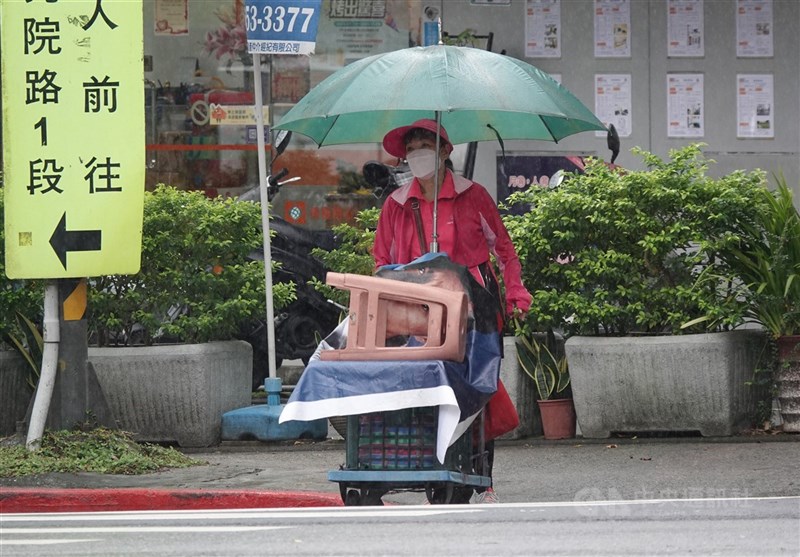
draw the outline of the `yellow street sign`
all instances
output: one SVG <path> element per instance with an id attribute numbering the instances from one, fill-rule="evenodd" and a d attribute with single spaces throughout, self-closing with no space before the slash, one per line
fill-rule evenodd
<path id="1" fill-rule="evenodd" d="M 0 15 L 2 70 L 6 272 L 10 278 L 64 278 L 137 273 L 140 266 L 145 164 L 145 140 L 143 62 L 143 21 L 141 0 L 73 0 L 60 2 L 1 0 Z"/>

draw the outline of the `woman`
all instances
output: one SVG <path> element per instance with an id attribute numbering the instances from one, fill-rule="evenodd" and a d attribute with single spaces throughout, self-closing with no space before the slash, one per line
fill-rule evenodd
<path id="1" fill-rule="evenodd" d="M 532 297 L 522 284 L 519 259 L 493 199 L 482 186 L 452 172 L 446 164 L 453 149 L 446 131 L 433 120 L 424 119 L 391 131 L 384 136 L 383 147 L 390 155 L 407 160 L 414 177 L 412 182 L 394 191 L 383 205 L 378 223 L 373 251 L 376 266 L 407 263 L 427 252 L 433 239 L 434 196 L 439 182 L 437 206 L 437 233 L 438 251 L 447 253 L 451 260 L 468 268 L 475 279 L 495 296 L 498 303 L 498 318 L 501 325 L 504 316 L 511 316 L 516 312 L 527 312 Z M 487 405 L 491 413 L 493 408 L 508 408 L 507 412 L 515 414 L 506 421 L 519 423 L 515 410 L 504 388 L 498 384 L 498 392 Z M 506 292 L 504 305 L 490 260 L 492 253 L 501 269 Z M 491 486 L 477 497 L 483 502 L 498 502 Z M 487 446 L 489 453 L 489 477 L 492 469 L 494 443 L 490 440 Z M 437 128 L 440 137 L 437 151 Z M 494 431 L 495 436 L 506 432 Z M 438 173 L 435 177 L 438 159 Z"/>

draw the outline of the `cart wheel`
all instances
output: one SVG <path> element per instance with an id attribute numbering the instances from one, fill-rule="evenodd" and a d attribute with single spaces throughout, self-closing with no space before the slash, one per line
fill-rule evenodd
<path id="1" fill-rule="evenodd" d="M 426 485 L 426 496 L 430 504 L 448 504 L 452 501 L 453 495 L 453 484 L 448 483 L 443 487 L 431 487 Z"/>
<path id="2" fill-rule="evenodd" d="M 381 497 L 385 493 L 378 490 L 372 489 L 365 489 L 362 493 L 360 505 L 365 506 L 383 506 L 384 504 Z"/>
<path id="3" fill-rule="evenodd" d="M 470 501 L 475 490 L 471 487 L 463 486 L 456 486 L 453 490 L 453 495 L 450 504 L 469 504 Z"/>
<path id="4" fill-rule="evenodd" d="M 354 489 L 347 490 L 344 500 L 344 506 L 357 506 L 361 505 L 361 497 L 358 491 Z"/>

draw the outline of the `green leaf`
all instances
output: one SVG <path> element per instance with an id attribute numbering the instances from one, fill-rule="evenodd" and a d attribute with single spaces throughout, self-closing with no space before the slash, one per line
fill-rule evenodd
<path id="1" fill-rule="evenodd" d="M 666 160 L 640 149 L 632 150 L 643 158 L 646 170 L 613 170 L 597 159 L 588 159 L 583 173 L 572 173 L 555 189 L 538 188 L 512 194 L 505 205 L 526 208 L 503 217 L 513 242 L 517 248 L 525 284 L 534 299 L 525 322 L 529 330 L 559 329 L 567 335 L 578 334 L 682 333 L 721 329 L 741 324 L 748 316 L 748 299 L 732 295 L 730 285 L 736 282 L 731 262 L 718 256 L 721 250 L 734 243 L 732 235 L 757 221 L 763 203 L 759 197 L 765 180 L 762 172 L 737 172 L 716 179 L 706 176 L 708 161 L 702 157 L 699 143 L 672 151 Z M 792 280 L 791 291 L 800 283 Z"/>
<path id="2" fill-rule="evenodd" d="M 178 190 L 161 184 L 154 191 L 145 193 L 141 271 L 136 275 L 98 277 L 89 292 L 88 318 L 90 331 L 100 344 L 139 342 L 150 344 L 156 338 L 165 334 L 180 342 L 201 342 L 232 339 L 242 324 L 266 313 L 264 263 L 249 259 L 249 253 L 262 247 L 261 212 L 258 203 L 239 203 L 223 198 L 210 199 L 201 192 Z M 294 283 L 273 284 L 273 299 L 277 310 L 295 298 Z M 176 318 L 169 313 L 173 308 L 188 308 L 185 313 Z"/>

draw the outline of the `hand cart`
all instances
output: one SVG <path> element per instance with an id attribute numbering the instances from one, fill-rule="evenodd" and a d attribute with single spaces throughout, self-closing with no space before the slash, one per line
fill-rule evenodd
<path id="1" fill-rule="evenodd" d="M 448 448 L 443 465 L 436 457 L 436 446 L 438 407 L 422 407 L 347 416 L 346 463 L 340 470 L 329 471 L 328 480 L 338 482 L 342 499 L 346 506 L 369 505 L 383 505 L 382 496 L 390 492 L 409 491 L 424 491 L 430 504 L 468 503 L 475 489 L 491 486 L 483 430 L 483 410 L 457 441 Z"/>

